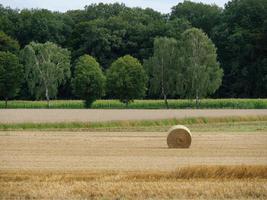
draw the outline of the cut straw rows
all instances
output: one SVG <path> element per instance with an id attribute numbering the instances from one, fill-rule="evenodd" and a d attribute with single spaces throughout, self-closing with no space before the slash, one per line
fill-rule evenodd
<path id="1" fill-rule="evenodd" d="M 165 179 L 168 180 L 191 179 L 267 179 L 267 166 L 263 165 L 263 166 L 257 165 L 253 166 L 249 165 L 217 166 L 196 166 L 180 167 L 175 170 L 170 172 L 156 171 L 129 171 L 131 172 L 124 171 L 120 172 L 114 171 L 100 171 L 96 172 L 88 171 L 66 171 L 62 172 L 58 171 L 5 171 L 0 171 L 0 181 L 14 181 L 37 180 L 42 181 L 44 180 L 69 182 L 70 181 L 86 181 L 105 180 L 114 181 L 115 179 L 119 181 L 153 181 Z"/>
<path id="2" fill-rule="evenodd" d="M 169 179 L 173 180 L 178 179 L 251 179 L 256 178 L 263 179 L 267 179 L 267 166 L 250 166 L 242 165 L 240 166 L 193 166 L 177 168 L 177 169 L 171 172 L 153 173 L 143 173 L 130 175 L 125 177 L 125 179 L 142 180 L 148 180 Z"/>

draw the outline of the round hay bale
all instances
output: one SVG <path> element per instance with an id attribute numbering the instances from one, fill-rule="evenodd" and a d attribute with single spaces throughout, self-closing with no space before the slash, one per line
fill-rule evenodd
<path id="1" fill-rule="evenodd" d="M 192 138 L 190 131 L 188 128 L 182 125 L 175 125 L 177 126 L 173 126 L 169 131 L 169 133 L 167 139 L 167 143 L 169 148 L 189 148 L 191 144 Z"/>

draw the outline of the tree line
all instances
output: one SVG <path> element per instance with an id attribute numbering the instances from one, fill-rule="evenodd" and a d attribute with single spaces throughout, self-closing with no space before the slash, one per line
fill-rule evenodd
<path id="1" fill-rule="evenodd" d="M 41 9 L 23 10 L 17 10 L 6 7 L 0 6 L 0 53 L 12 53 L 12 55 L 2 55 L 2 58 L 7 58 L 20 65 L 21 89 L 16 89 L 17 99 L 34 99 L 47 98 L 40 80 L 35 80 L 33 86 L 26 80 L 36 75 L 36 64 L 29 64 L 31 57 L 24 55 L 31 50 L 24 50 L 31 45 L 36 58 L 42 50 L 43 46 L 54 46 L 54 51 L 58 53 L 62 51 L 65 55 L 62 61 L 53 61 L 57 56 L 50 57 L 51 61 L 49 65 L 60 65 L 65 62 L 66 71 L 62 71 L 51 74 L 50 78 L 59 76 L 61 81 L 51 81 L 56 84 L 50 89 L 52 97 L 71 99 L 79 97 L 74 84 L 79 65 L 86 61 L 94 63 L 91 59 L 82 56 L 91 55 L 99 65 L 100 71 L 107 75 L 114 63 L 126 55 L 130 55 L 143 65 L 147 79 L 145 88 L 147 89 L 141 97 L 152 98 L 158 98 L 166 96 L 166 98 L 200 98 L 209 95 L 213 97 L 253 97 L 262 98 L 267 96 L 267 50 L 266 46 L 267 2 L 263 0 L 232 0 L 226 4 L 224 9 L 211 5 L 186 1 L 175 6 L 170 14 L 164 15 L 151 9 L 129 8 L 122 4 L 94 4 L 86 6 L 84 10 L 73 10 L 62 13 Z M 212 54 L 217 51 L 218 55 L 217 60 L 212 69 L 216 69 L 219 63 L 225 73 L 220 84 L 220 78 L 215 80 L 205 74 L 200 75 L 204 80 L 210 78 L 213 84 L 209 84 L 198 77 L 192 78 L 191 73 L 196 71 L 203 72 L 203 67 L 209 71 L 207 64 L 192 64 L 200 61 L 197 55 L 192 51 L 194 38 L 187 43 L 183 42 L 186 31 L 199 32 L 192 27 L 200 28 L 204 36 L 207 36 L 211 43 Z M 162 54 L 166 60 L 164 68 L 171 70 L 167 77 L 166 73 L 160 77 L 155 77 L 154 74 L 160 75 L 158 71 L 162 65 L 155 63 Z M 108 90 L 100 96 L 113 99 L 116 95 L 110 93 Z M 213 76 L 221 77 L 223 73 L 219 69 Z M 0 80 L 10 80 L 7 76 L 1 76 L 3 69 L 1 69 Z M 1 99 L 8 92 L 1 88 Z M 33 91 L 34 86 L 39 87 L 37 96 Z M 114 83 L 103 77 L 106 85 Z M 10 64 L 10 71 L 17 64 Z M 175 49 L 175 53 L 168 52 L 171 48 Z M 162 83 L 160 87 L 154 83 Z M 201 88 L 205 88 L 205 92 L 203 93 Z M 157 43 L 162 44 L 160 48 Z M 172 73 L 175 68 L 176 73 Z"/>
<path id="2" fill-rule="evenodd" d="M 70 80 L 73 94 L 84 100 L 86 107 L 90 107 L 94 101 L 106 95 L 109 97 L 118 99 L 126 105 L 138 98 L 144 98 L 147 92 L 157 96 L 161 96 L 164 98 L 166 107 L 168 108 L 168 98 L 178 96 L 184 98 L 196 98 L 196 105 L 198 105 L 199 99 L 215 92 L 221 84 L 223 72 L 217 60 L 216 48 L 212 42 L 202 30 L 196 28 L 192 28 L 185 31 L 179 41 L 173 38 L 162 37 L 158 37 L 154 39 L 153 55 L 144 62 L 144 67 L 139 60 L 129 55 L 126 55 L 115 60 L 104 74 L 101 67 L 94 57 L 86 54 L 78 58 L 75 62 L 73 75 L 71 78 L 71 66 L 70 51 L 51 42 L 41 43 L 32 42 L 19 51 L 19 57 L 9 51 L 0 51 L 0 87 L 1 95 L 5 100 L 7 108 L 7 101 L 16 96 L 22 85 L 23 77 L 30 94 L 37 99 L 46 98 L 48 107 L 50 107 L 50 98 L 56 98 L 59 86 Z M 12 39 L 2 33 L 7 38 L 6 41 L 12 41 Z"/>

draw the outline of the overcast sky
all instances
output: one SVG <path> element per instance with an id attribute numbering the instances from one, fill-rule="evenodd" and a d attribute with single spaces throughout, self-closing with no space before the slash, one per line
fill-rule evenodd
<path id="1" fill-rule="evenodd" d="M 171 9 L 173 6 L 178 4 L 178 2 L 183 2 L 183 0 L 0 0 L 0 4 L 11 7 L 12 8 L 17 8 L 21 9 L 26 8 L 43 8 L 56 11 L 61 11 L 63 12 L 67 10 L 78 9 L 83 9 L 85 5 L 89 5 L 92 3 L 101 3 L 99 2 L 108 3 L 112 3 L 117 2 L 124 3 L 128 6 L 133 7 L 140 7 L 145 8 L 149 7 L 154 9 L 163 13 L 169 13 Z M 191 0 L 197 2 L 201 2 L 209 4 L 214 4 L 214 3 L 221 7 L 223 7 L 226 2 L 227 4 L 228 0 Z"/>

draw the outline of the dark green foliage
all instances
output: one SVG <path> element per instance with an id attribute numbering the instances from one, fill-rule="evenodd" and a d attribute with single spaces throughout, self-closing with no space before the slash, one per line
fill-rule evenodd
<path id="1" fill-rule="evenodd" d="M 194 27 L 202 29 L 214 42 L 218 50 L 218 60 L 225 74 L 222 85 L 213 97 L 243 97 L 263 98 L 267 97 L 267 28 L 267 0 L 230 0 L 224 9 L 214 5 L 185 1 L 174 6 L 170 14 L 164 15 L 151 9 L 131 8 L 119 3 L 109 4 L 102 3 L 89 5 L 81 10 L 72 10 L 65 13 L 55 12 L 43 9 L 25 9 L 21 10 L 4 7 L 0 4 L 0 49 L 10 51 L 16 54 L 17 45 L 11 38 L 19 42 L 19 46 L 23 47 L 33 41 L 43 43 L 49 41 L 68 49 L 72 52 L 71 57 L 72 65 L 81 55 L 88 54 L 94 56 L 105 70 L 117 59 L 124 55 L 131 55 L 142 62 L 152 56 L 154 39 L 158 37 L 164 37 L 173 38 L 180 42 L 182 33 L 188 29 Z M 75 98 L 71 92 L 70 80 L 68 80 L 59 87 L 59 98 L 70 99 Z M 24 82 L 23 88 L 17 98 L 24 99 L 34 99 Z M 147 98 L 159 97 L 149 93 Z M 72 73 L 75 70 L 73 65 Z"/>
<path id="2" fill-rule="evenodd" d="M 87 6 L 86 5 L 84 10 L 72 10 L 67 12 L 68 15 L 73 19 L 76 24 L 82 22 L 89 21 L 97 19 L 107 19 L 113 16 L 118 16 L 121 12 L 125 10 L 129 10 L 130 9 L 123 4 L 116 3 L 112 4 L 108 4 L 100 3 L 98 4 L 92 4 Z"/>
<path id="3" fill-rule="evenodd" d="M 136 59 L 131 56 L 127 55 L 127 56 L 122 57 L 115 61 L 107 71 L 107 91 L 110 97 L 119 99 L 122 103 L 125 103 L 127 107 L 129 103 L 134 101 L 134 99 L 141 98 L 145 96 L 146 89 L 147 77 L 145 72 L 140 62 Z"/>
<path id="4" fill-rule="evenodd" d="M 219 91 L 218 96 L 235 97 L 267 97 L 267 19 L 267 0 L 233 0 L 227 4 L 222 16 L 222 20 L 220 24 L 214 28 L 213 39 L 218 48 L 219 61 L 224 69 L 225 75 L 223 81 L 223 85 Z"/>
<path id="5" fill-rule="evenodd" d="M 48 41 L 56 43 L 62 45 L 66 46 L 68 40 L 72 33 L 73 21 L 71 17 L 64 13 L 53 12 L 48 10 L 42 9 L 35 9 L 27 10 L 29 9 L 24 9 L 20 11 L 16 10 L 13 10 L 9 8 L 4 8 L 0 3 L 0 30 L 1 30 L 12 37 L 17 39 L 22 47 L 23 47 L 32 41 L 44 43 Z"/>
<path id="6" fill-rule="evenodd" d="M 120 52 L 123 52 L 123 45 L 122 38 L 124 37 L 125 33 L 124 27 L 125 23 L 118 19 L 114 18 L 107 20 L 99 19 L 91 21 L 79 23 L 75 28 L 72 37 L 71 45 L 73 48 L 73 57 L 76 58 L 86 53 L 98 58 L 103 66 L 107 67 L 116 57 L 120 55 Z"/>
<path id="7" fill-rule="evenodd" d="M 163 36 L 168 30 L 168 34 L 176 35 L 176 30 L 179 29 L 178 24 L 167 25 L 162 15 L 159 13 L 150 9 L 145 10 L 138 8 L 131 9 L 119 4 L 107 5 L 100 4 L 87 7 L 87 9 L 79 14 L 77 24 L 74 28 L 70 45 L 72 48 L 74 59 L 84 54 L 89 54 L 97 58 L 102 66 L 106 69 L 114 60 L 124 55 L 129 54 L 141 60 L 148 57 L 152 54 L 152 50 L 154 37 L 162 35 Z M 105 12 L 110 13 L 114 13 L 114 15 L 105 15 Z M 78 11 L 69 13 L 71 16 L 75 13 Z M 93 13 L 87 11 L 89 10 Z"/>
<path id="8" fill-rule="evenodd" d="M 85 99 L 85 107 L 89 108 L 95 100 L 100 99 L 104 94 L 105 82 L 105 78 L 101 70 L 99 63 L 92 57 L 88 55 L 84 55 L 79 58 L 76 64 L 74 75 L 72 82 L 74 93 L 79 97 L 83 99 Z"/>
<path id="9" fill-rule="evenodd" d="M 43 43 L 48 41 L 56 43 L 62 45 L 66 45 L 68 40 L 71 35 L 73 23 L 72 19 L 68 15 L 47 10 L 43 9 L 42 10 L 34 9 L 32 10 L 22 10 L 20 13 L 20 18 L 21 22 L 19 25 L 19 33 L 17 33 L 17 38 L 22 46 L 24 46 L 32 41 Z"/>
<path id="10" fill-rule="evenodd" d="M 19 43 L 15 40 L 10 37 L 4 33 L 5 32 L 0 31 L 0 51 L 8 51 L 16 54 L 17 53 L 18 53 L 20 46 L 19 48 Z"/>
<path id="11" fill-rule="evenodd" d="M 19 60 L 17 56 L 9 52 L 6 52 L 0 51 L 0 97 L 5 99 L 5 107 L 7 107 L 7 100 L 16 96 L 20 88 L 20 85 L 23 78 L 23 67 L 19 62 Z"/>
<path id="12" fill-rule="evenodd" d="M 194 27 L 202 29 L 205 32 L 210 36 L 212 32 L 213 27 L 220 23 L 220 17 L 223 10 L 224 9 L 222 9 L 215 5 L 209 5 L 201 3 L 197 3 L 189 1 L 185 1 L 182 3 L 180 3 L 172 8 L 171 19 L 180 18 L 182 18 L 188 20 Z"/>
<path id="13" fill-rule="evenodd" d="M 12 9 L 8 7 L 3 7 L 0 3 L 0 31 L 6 32 L 5 33 L 13 38 L 16 38 L 17 40 L 16 36 L 19 32 L 18 27 L 20 23 L 20 18 L 19 11 L 14 9 Z"/>

